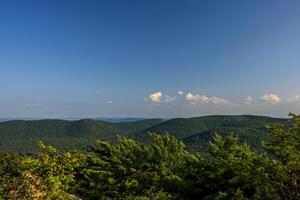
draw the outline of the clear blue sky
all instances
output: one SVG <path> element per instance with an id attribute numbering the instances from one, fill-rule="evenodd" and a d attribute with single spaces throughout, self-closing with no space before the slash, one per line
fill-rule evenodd
<path id="1" fill-rule="evenodd" d="M 294 0 L 256 0 L 203 1 L 189 0 L 185 1 L 173 0 L 129 1 L 123 0 L 113 1 L 44 0 L 28 1 L 2 0 L 0 4 L 0 117 L 41 117 L 45 118 L 123 116 L 160 117 L 185 117 L 212 114 L 255 114 L 277 116 L 286 116 L 290 112 L 300 113 L 300 83 L 300 1 Z"/>

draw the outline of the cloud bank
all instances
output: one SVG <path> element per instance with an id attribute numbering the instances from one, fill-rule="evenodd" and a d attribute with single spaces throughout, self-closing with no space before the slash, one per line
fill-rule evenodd
<path id="1" fill-rule="evenodd" d="M 230 102 L 226 100 L 225 99 L 213 96 L 212 97 L 208 97 L 205 95 L 197 95 L 199 94 L 193 95 L 192 93 L 188 93 L 185 97 L 185 98 L 189 103 L 194 104 L 212 104 L 214 105 L 227 104 Z"/>
<path id="2" fill-rule="evenodd" d="M 161 92 L 159 91 L 160 92 L 156 92 L 149 95 L 149 98 L 152 103 L 169 103 L 174 101 L 177 100 L 177 97 L 173 96 L 165 95 Z"/>
<path id="3" fill-rule="evenodd" d="M 279 96 L 275 94 L 269 93 L 271 94 L 266 94 L 260 97 L 260 99 L 267 102 L 278 103 L 282 100 L 281 99 L 280 96 Z"/>

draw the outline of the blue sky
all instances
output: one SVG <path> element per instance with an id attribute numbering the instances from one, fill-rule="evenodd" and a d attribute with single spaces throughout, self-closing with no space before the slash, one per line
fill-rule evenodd
<path id="1" fill-rule="evenodd" d="M 141 117 L 186 117 L 213 114 L 253 114 L 277 116 L 287 116 L 288 112 L 300 113 L 300 11 L 300 2 L 295 0 L 282 1 L 278 0 L 251 1 L 231 0 L 184 1 L 174 0 L 131 1 L 117 0 L 108 1 L 50 0 L 23 1 L 5 0 L 0 2 L 0 117 L 40 117 L 44 118 L 136 116 Z"/>

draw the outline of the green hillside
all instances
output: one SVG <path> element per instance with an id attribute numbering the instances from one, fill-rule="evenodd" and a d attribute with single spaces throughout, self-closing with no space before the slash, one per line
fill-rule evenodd
<path id="1" fill-rule="evenodd" d="M 131 134 L 132 137 L 140 141 L 145 141 L 149 132 L 153 132 L 159 134 L 163 134 L 167 132 L 179 139 L 183 140 L 189 149 L 196 150 L 203 150 L 207 148 L 208 141 L 212 139 L 213 136 L 216 132 L 223 136 L 231 134 L 234 134 L 239 136 L 241 142 L 245 142 L 249 144 L 253 147 L 257 149 L 261 149 L 261 143 L 260 141 L 269 139 L 269 134 L 266 125 L 281 122 L 285 123 L 288 119 L 283 119 L 260 116 L 245 115 L 237 116 L 219 116 L 209 116 L 190 118 L 182 118 L 172 119 L 168 121 L 153 126 L 138 133 Z"/>
<path id="2" fill-rule="evenodd" d="M 184 142 L 189 150 L 206 150 L 208 143 L 216 132 L 224 136 L 232 133 L 239 136 L 241 142 L 246 142 L 256 149 L 261 149 L 261 140 L 268 140 L 269 134 L 266 128 L 266 124 L 271 124 L 279 122 L 284 122 L 288 119 L 281 119 L 258 116 L 242 115 L 244 116 L 209 116 L 190 118 L 178 118 L 165 121 L 161 119 L 151 119 L 136 121 L 114 123 L 105 121 L 86 119 L 74 121 L 60 120 L 43 120 L 23 121 L 19 120 L 13 121 L 9 121 L 0 123 L 0 151 L 4 153 L 8 151 L 22 153 L 31 153 L 37 150 L 37 141 L 42 139 L 46 144 L 50 144 L 61 150 L 67 150 L 75 148 L 82 150 L 89 150 L 92 145 L 99 139 L 103 140 L 114 141 L 117 135 L 125 135 L 144 143 L 148 141 L 148 132 L 163 134 L 167 132 Z"/>
<path id="3" fill-rule="evenodd" d="M 129 122 L 115 123 L 96 120 L 84 119 L 76 121 L 58 120 L 48 120 L 20 121 L 22 120 L 4 122 L 0 123 L 0 151 L 8 151 L 24 153 L 30 153 L 36 150 L 37 146 L 36 144 L 38 140 L 43 140 L 46 144 L 50 144 L 61 150 L 65 150 L 75 148 L 85 150 L 98 139 L 109 140 L 113 140 L 118 135 L 125 135 L 148 128 L 163 121 L 160 119 L 154 119 L 142 120 L 135 122 Z"/>

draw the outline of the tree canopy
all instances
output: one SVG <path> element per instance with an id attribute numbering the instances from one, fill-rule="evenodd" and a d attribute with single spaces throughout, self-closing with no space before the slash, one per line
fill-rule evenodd
<path id="1" fill-rule="evenodd" d="M 163 135 L 149 134 L 150 143 L 144 144 L 124 136 L 118 136 L 116 141 L 110 141 L 98 140 L 91 150 L 85 153 L 77 151 L 58 152 L 54 147 L 45 145 L 43 142 L 39 142 L 40 151 L 34 155 L 1 154 L 0 159 L 0 199 L 71 199 L 76 197 L 89 200 L 99 199 L 156 200 L 180 199 L 195 200 L 208 200 L 212 199 L 221 200 L 232 199 L 241 200 L 272 199 L 284 199 L 295 200 L 300 198 L 300 115 L 290 115 L 289 123 L 282 124 L 278 123 L 268 127 L 273 136 L 271 141 L 264 142 L 264 152 L 254 151 L 247 143 L 239 144 L 237 136 L 231 135 L 223 137 L 216 133 L 209 145 L 208 153 L 187 151 L 183 142 L 168 134 Z"/>

